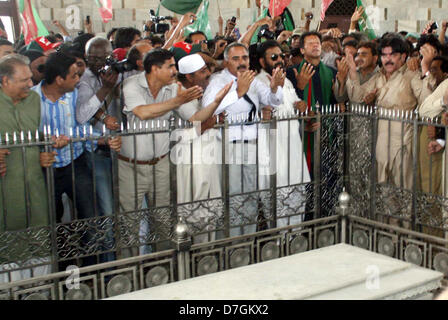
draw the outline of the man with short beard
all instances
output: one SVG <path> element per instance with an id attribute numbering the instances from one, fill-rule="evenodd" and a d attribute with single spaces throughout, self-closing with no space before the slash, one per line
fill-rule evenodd
<path id="1" fill-rule="evenodd" d="M 233 83 L 231 80 L 216 96 L 215 100 L 205 108 L 201 110 L 201 99 L 194 100 L 186 104 L 196 109 L 197 113 L 190 120 L 207 118 L 206 122 L 195 122 L 195 127 L 191 129 L 177 129 L 172 136 L 176 142 L 181 137 L 179 142 L 172 151 L 171 159 L 177 166 L 178 203 L 182 203 L 217 198 L 221 197 L 221 166 L 219 165 L 222 161 L 221 154 L 222 147 L 217 140 L 218 130 L 212 129 L 218 117 L 213 115 L 216 109 L 230 89 Z M 200 54 L 192 54 L 181 58 L 178 63 L 179 67 L 178 79 L 186 89 L 197 86 L 205 90 L 209 84 L 211 73 Z M 190 215 L 185 217 L 185 221 L 194 225 L 200 220 L 206 223 L 200 225 L 209 232 L 193 236 L 194 243 L 215 240 L 215 232 L 210 232 L 217 227 L 220 215 L 216 215 L 203 208 L 198 208 Z"/>
<path id="2" fill-rule="evenodd" d="M 268 87 L 256 79 L 254 71 L 249 70 L 249 53 L 247 47 L 240 43 L 233 43 L 225 48 L 224 55 L 226 69 L 218 73 L 214 74 L 204 94 L 202 106 L 208 106 L 214 100 L 217 93 L 232 80 L 233 84 L 229 94 L 221 103 L 215 113 L 216 114 L 226 111 L 228 116 L 247 120 L 246 125 L 229 127 L 229 138 L 230 144 L 229 159 L 230 195 L 256 191 L 257 185 L 256 147 L 258 135 L 257 126 L 249 123 L 255 120 L 256 113 L 260 112 L 260 103 L 274 107 L 280 105 L 283 101 L 283 88 L 285 77 L 284 71 L 280 68 L 275 68 Z M 257 206 L 256 201 L 245 201 L 245 207 L 244 212 L 236 212 L 232 209 L 230 214 L 236 228 L 231 228 L 230 236 L 255 232 L 256 230 Z M 243 186 L 240 184 L 243 179 Z"/>
<path id="3" fill-rule="evenodd" d="M 367 100 L 376 101 L 376 105 L 384 109 L 403 112 L 408 111 L 412 112 L 421 101 L 424 83 L 419 72 L 410 71 L 405 63 L 408 53 L 408 47 L 404 40 L 398 36 L 381 39 L 379 50 L 383 67 L 364 86 L 360 85 L 359 78 L 355 68 L 350 67 L 350 77 L 353 82 L 353 94 L 355 101 L 363 101 L 367 95 L 373 96 L 373 99 L 369 98 Z M 397 187 L 411 190 L 413 179 L 412 160 L 413 156 L 412 143 L 413 131 L 412 124 L 398 122 L 385 120 L 378 120 L 378 133 L 376 149 L 376 155 L 378 175 L 378 183 L 382 184 L 390 182 Z M 400 206 L 397 199 L 392 196 L 386 206 L 390 213 L 399 214 L 406 219 L 410 219 L 410 211 L 406 207 L 404 211 L 398 212 Z M 395 219 L 391 219 L 390 223 L 394 224 L 398 223 Z M 407 222 L 403 226 L 410 226 Z"/>
<path id="4" fill-rule="evenodd" d="M 276 140 L 276 159 L 270 162 L 271 170 L 277 173 L 277 187 L 283 187 L 307 183 L 310 181 L 310 177 L 303 150 L 300 123 L 296 120 L 282 121 L 277 122 Z M 284 55 L 278 42 L 272 40 L 268 40 L 260 45 L 258 49 L 259 63 L 262 68 L 256 78 L 261 82 L 268 86 L 270 81 L 270 78 L 276 68 L 281 68 L 285 70 Z M 301 112 L 305 112 L 307 105 L 297 95 L 294 87 L 289 79 L 285 79 L 285 83 L 283 89 L 283 103 L 274 110 L 277 116 L 282 116 L 293 117 L 297 108 Z M 296 215 L 301 211 L 300 205 L 305 200 L 300 197 L 291 199 L 294 203 L 293 208 L 297 214 L 288 218 L 282 213 L 282 219 L 277 219 L 277 227 L 300 223 L 302 220 L 300 215 Z M 259 137 L 259 149 L 270 150 L 268 140 Z M 267 189 L 269 185 L 269 175 L 263 175 L 266 177 L 265 185 Z M 261 104 L 261 107 L 271 107 Z M 289 149 L 289 159 L 287 157 Z M 301 192 L 305 193 L 304 188 Z"/>

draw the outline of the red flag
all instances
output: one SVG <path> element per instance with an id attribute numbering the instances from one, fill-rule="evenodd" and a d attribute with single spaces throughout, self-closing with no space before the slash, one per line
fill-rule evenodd
<path id="1" fill-rule="evenodd" d="M 269 8 L 270 16 L 273 18 L 277 16 L 279 16 L 283 13 L 285 8 L 290 4 L 292 0 L 270 0 Z"/>
<path id="2" fill-rule="evenodd" d="M 53 43 L 46 39 L 46 37 L 42 36 L 35 39 L 34 39 L 43 50 L 45 52 L 52 49 L 55 49 L 61 45 L 63 44 L 60 42 Z"/>
<path id="3" fill-rule="evenodd" d="M 112 1 L 113 0 L 96 0 L 96 3 L 99 8 L 100 13 L 103 21 L 104 23 L 108 23 L 113 18 Z"/>
<path id="4" fill-rule="evenodd" d="M 29 44 L 32 40 L 38 36 L 38 28 L 33 14 L 32 7 L 30 0 L 25 0 L 23 4 L 24 5 L 23 10 L 21 14 L 23 20 L 23 24 L 22 25 L 25 42 L 25 44 Z"/>
<path id="5" fill-rule="evenodd" d="M 325 14 L 327 10 L 331 4 L 334 0 L 322 0 L 322 4 L 321 17 L 321 21 L 324 21 L 325 17 Z"/>

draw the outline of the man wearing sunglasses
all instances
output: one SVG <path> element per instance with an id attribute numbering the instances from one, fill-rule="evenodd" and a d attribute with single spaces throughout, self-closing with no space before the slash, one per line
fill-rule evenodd
<path id="1" fill-rule="evenodd" d="M 215 98 L 218 92 L 232 80 L 233 85 L 229 93 L 220 104 L 215 112 L 215 115 L 226 112 L 228 118 L 239 119 L 244 119 L 241 125 L 230 127 L 229 132 L 230 147 L 229 155 L 230 195 L 256 191 L 257 185 L 257 173 L 256 156 L 258 132 L 257 125 L 253 124 L 260 109 L 260 103 L 274 107 L 280 105 L 283 101 L 283 87 L 285 79 L 285 74 L 282 68 L 275 68 L 268 86 L 255 79 L 255 72 L 249 69 L 249 53 L 247 47 L 241 43 L 232 43 L 224 50 L 224 57 L 227 68 L 212 77 L 209 85 L 205 91 L 202 103 L 203 108 L 207 107 Z M 231 226 L 230 235 L 233 236 L 255 232 L 257 219 L 257 201 L 249 200 L 244 203 L 242 212 L 232 209 L 230 213 L 233 226 Z"/>
<path id="2" fill-rule="evenodd" d="M 104 67 L 106 63 L 106 59 L 112 54 L 112 47 L 110 42 L 106 39 L 98 37 L 94 37 L 87 42 L 86 46 L 87 68 L 80 80 L 78 88 L 79 95 L 78 96 L 76 112 L 76 119 L 81 124 L 90 123 L 94 127 L 93 135 L 98 136 L 102 135 L 103 129 L 103 125 L 109 130 L 117 130 L 119 127 L 118 121 L 120 113 L 116 90 L 118 83 L 118 74 L 109 69 L 106 73 L 101 71 Z M 100 215 L 105 216 L 113 214 L 112 169 L 111 150 L 119 152 L 121 145 L 121 138 L 117 138 L 107 143 L 101 139 L 96 143 L 86 143 L 86 152 L 87 164 L 92 171 L 93 169 L 92 163 L 94 162 L 95 171 L 96 191 L 97 202 L 99 206 Z M 101 258 L 102 262 L 110 261 L 114 259 L 110 253 L 106 256 Z"/>
<path id="3" fill-rule="evenodd" d="M 277 172 L 277 186 L 282 187 L 299 184 L 308 183 L 310 179 L 308 168 L 304 155 L 301 135 L 301 127 L 299 121 L 295 120 L 288 121 L 280 121 L 277 123 L 276 138 L 276 148 L 276 160 L 269 164 L 271 172 Z M 285 69 L 285 56 L 278 42 L 273 40 L 268 40 L 259 46 L 257 51 L 259 59 L 259 63 L 262 68 L 256 78 L 267 86 L 269 86 L 271 76 L 276 68 Z M 293 116 L 297 108 L 301 112 L 305 112 L 307 105 L 297 95 L 294 87 L 290 80 L 286 79 L 283 88 L 283 103 L 275 109 L 277 116 Z M 301 215 L 296 215 L 289 218 L 282 214 L 282 218 L 277 220 L 277 227 L 300 223 L 301 219 Z M 294 197 L 292 205 L 298 214 L 304 200 L 300 197 Z M 259 149 L 270 150 L 268 139 L 263 139 L 259 136 Z M 263 175 L 266 179 L 262 182 L 266 188 L 269 188 L 269 174 Z M 269 107 L 261 104 L 260 107 Z M 289 149 L 289 160 L 287 155 Z M 303 195 L 306 190 L 303 188 Z"/>

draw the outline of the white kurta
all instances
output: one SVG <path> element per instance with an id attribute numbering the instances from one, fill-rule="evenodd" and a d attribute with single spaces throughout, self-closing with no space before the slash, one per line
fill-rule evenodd
<path id="1" fill-rule="evenodd" d="M 308 167 L 303 149 L 302 139 L 300 134 L 301 130 L 299 120 L 282 120 L 277 122 L 277 127 L 276 134 L 271 132 L 270 136 L 276 135 L 276 160 L 271 157 L 270 166 L 271 172 L 277 172 L 277 187 L 284 187 L 307 183 L 311 181 Z M 285 79 L 285 84 L 283 88 L 283 94 L 284 102 L 274 110 L 278 116 L 293 116 L 295 111 L 294 107 L 294 103 L 300 100 L 297 95 L 294 87 L 290 80 Z M 259 135 L 259 150 L 269 150 L 269 142 L 268 135 Z M 266 72 L 263 69 L 256 78 L 262 82 L 269 86 L 270 81 Z M 261 187 L 269 187 L 269 176 L 265 174 Z M 305 199 L 288 199 L 290 205 L 297 205 Z M 296 213 L 304 211 L 304 206 L 296 209 Z M 299 223 L 298 219 L 292 219 L 292 222 Z M 282 216 L 282 212 L 277 212 L 278 216 Z M 261 104 L 261 108 L 266 107 Z M 280 226 L 279 221 L 276 226 Z M 288 171 L 288 164 L 289 166 L 289 174 Z"/>
<path id="2" fill-rule="evenodd" d="M 221 197 L 221 185 L 222 181 L 221 174 L 222 153 L 221 146 L 221 140 L 218 136 L 220 132 L 216 129 L 209 129 L 200 136 L 200 127 L 185 129 L 179 129 L 173 132 L 171 136 L 171 141 L 179 141 L 171 151 L 170 157 L 172 162 L 176 164 L 177 174 L 177 198 L 179 206 L 179 214 L 183 216 L 186 222 L 192 226 L 195 233 L 210 232 L 210 240 L 215 240 L 215 232 L 213 232 L 217 226 L 221 214 L 208 211 L 206 206 L 202 206 L 198 204 L 186 205 L 182 205 L 195 201 L 213 199 Z M 207 234 L 202 234 L 194 237 L 194 243 L 205 242 L 209 240 Z M 200 111 L 200 102 L 196 100 L 189 103 L 195 106 L 196 110 Z"/>

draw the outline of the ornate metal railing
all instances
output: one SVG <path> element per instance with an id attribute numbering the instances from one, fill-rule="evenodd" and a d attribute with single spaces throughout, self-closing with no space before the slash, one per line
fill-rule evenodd
<path id="1" fill-rule="evenodd" d="M 445 196 L 421 191 L 418 185 L 418 152 L 412 155 L 414 183 L 410 189 L 403 185 L 396 186 L 393 181 L 378 182 L 376 157 L 378 122 L 382 120 L 412 125 L 414 132 L 412 136 L 414 150 L 418 150 L 420 128 L 431 124 L 444 130 L 444 126 L 428 119 L 420 119 L 411 113 L 394 114 L 378 109 L 354 106 L 343 114 L 336 106 L 322 108 L 316 115 L 304 114 L 287 115 L 277 114 L 272 121 L 257 119 L 251 124 L 245 118 L 231 119 L 213 129 L 220 139 L 215 141 L 221 162 L 216 165 L 221 176 L 219 194 L 195 200 L 194 183 L 195 165 L 186 164 L 183 172 L 191 172 L 188 180 L 190 197 L 185 196 L 185 183 L 179 184 L 179 166 L 170 160 L 170 202 L 166 205 L 152 205 L 127 212 L 120 211 L 117 154 L 111 153 L 114 199 L 114 212 L 110 215 L 76 219 L 77 210 L 73 205 L 69 211 L 75 219 L 56 224 L 54 214 L 52 168 L 46 170 L 50 225 L 11 231 L 6 229 L 0 233 L 0 256 L 9 258 L 0 262 L 0 273 L 6 280 L 0 287 L 0 296 L 9 299 L 49 298 L 54 299 L 98 299 L 174 281 L 315 249 L 341 241 L 438 270 L 446 273 L 446 243 L 444 237 Z M 246 191 L 243 180 L 240 192 L 231 192 L 231 178 L 229 156 L 229 132 L 232 127 L 257 126 L 259 139 L 255 146 L 256 187 Z M 169 144 L 172 155 L 179 142 L 176 137 L 187 136 L 188 130 L 196 130 L 185 123 L 173 121 L 161 122 L 127 123 L 116 135 L 134 138 L 140 135 L 177 133 Z M 300 136 L 304 143 L 308 137 L 305 128 L 310 121 L 322 123 L 320 127 L 310 138 L 315 144 L 310 158 L 294 168 L 303 170 L 296 180 L 292 178 L 291 166 L 294 159 L 294 137 Z M 44 141 L 37 141 L 32 135 L 16 133 L 3 140 L 2 148 L 23 150 L 32 146 L 39 146 L 51 150 L 50 135 L 47 131 Z M 345 186 L 353 198 L 349 214 L 336 213 L 337 197 Z M 273 159 L 279 142 L 284 144 L 288 168 L 279 173 Z M 383 198 L 399 197 L 400 208 L 384 212 Z M 71 145 L 78 141 L 89 143 L 100 138 L 88 135 L 88 128 L 83 136 L 71 135 Z M 422 219 L 431 214 L 434 207 L 441 209 L 441 219 Z M 170 231 L 160 232 L 154 229 L 154 225 L 160 226 L 160 221 L 154 222 L 155 215 L 164 217 L 162 228 Z M 266 155 L 259 152 L 266 146 L 274 145 L 266 157 L 272 160 L 267 164 L 262 161 Z M 77 269 L 87 257 L 96 257 L 96 262 Z M 187 140 L 183 145 L 194 154 L 194 142 Z M 260 180 L 263 165 L 269 168 L 264 180 Z M 102 256 L 109 253 L 115 254 L 114 259 L 103 261 Z M 402 211 L 409 206 L 412 210 L 410 215 L 403 215 Z M 287 130 L 282 140 L 277 140 L 281 130 Z M 176 222 L 180 219 L 185 222 L 185 226 L 181 223 L 175 233 Z M 130 258 L 119 254 L 126 250 L 131 251 Z M 90 233 L 94 235 L 84 242 L 82 236 Z M 260 145 L 264 130 L 267 143 Z M 190 239 L 181 228 L 189 228 Z M 32 249 L 17 252 L 24 245 Z M 241 143 L 242 155 L 247 146 Z M 311 176 L 307 180 L 304 169 Z M 175 237 L 174 247 L 170 244 Z M 254 209 L 248 214 L 248 207 Z"/>

